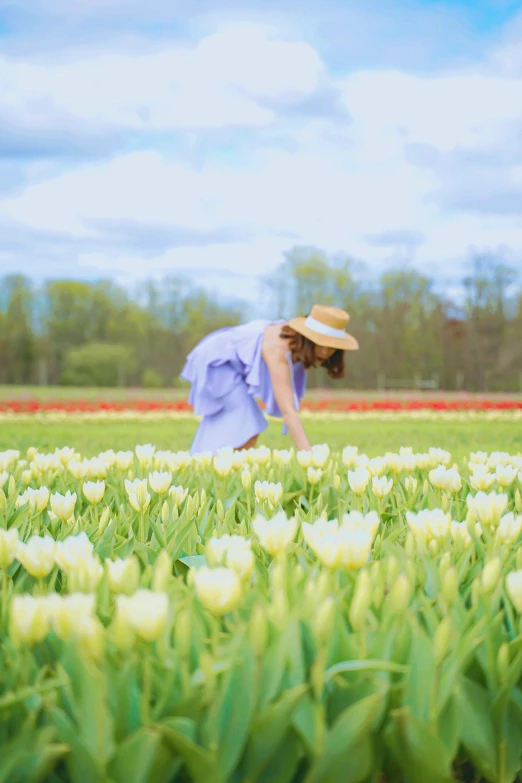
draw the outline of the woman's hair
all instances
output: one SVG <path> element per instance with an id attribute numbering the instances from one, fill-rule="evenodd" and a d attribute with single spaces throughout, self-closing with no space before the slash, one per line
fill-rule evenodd
<path id="1" fill-rule="evenodd" d="M 282 327 L 280 335 L 283 338 L 288 340 L 293 362 L 301 362 L 306 369 L 315 366 L 316 361 L 315 348 L 315 344 L 309 339 L 285 324 Z M 326 369 L 329 376 L 334 379 L 340 379 L 344 377 L 344 352 L 339 349 L 334 351 L 331 357 L 323 362 L 322 366 Z"/>

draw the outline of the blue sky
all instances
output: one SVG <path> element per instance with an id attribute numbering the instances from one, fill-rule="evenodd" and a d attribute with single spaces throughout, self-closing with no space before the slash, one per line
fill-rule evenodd
<path id="1" fill-rule="evenodd" d="M 522 10 L 511 0 L 443 3 L 388 0 L 220 0 L 0 0 L 0 273 L 21 271 L 39 280 L 45 276 L 108 277 L 134 285 L 147 276 L 182 274 L 223 294 L 255 298 L 260 275 L 271 273 L 292 245 L 315 245 L 333 254 L 342 250 L 365 264 L 369 276 L 398 263 L 423 269 L 451 289 L 464 273 L 473 250 L 491 250 L 522 271 Z"/>

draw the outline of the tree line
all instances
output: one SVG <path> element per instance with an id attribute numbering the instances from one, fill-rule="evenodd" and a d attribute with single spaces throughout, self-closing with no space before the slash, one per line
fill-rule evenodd
<path id="1" fill-rule="evenodd" d="M 476 391 L 522 391 L 522 291 L 516 271 L 488 254 L 474 257 L 471 272 L 451 296 L 437 291 L 436 282 L 421 272 L 398 268 L 385 271 L 375 280 L 368 280 L 348 257 L 330 257 L 315 248 L 296 247 L 286 253 L 282 265 L 261 283 L 259 311 L 254 313 L 251 305 L 238 301 L 225 302 L 177 277 L 145 283 L 136 295 L 108 280 L 94 282 L 54 280 L 37 285 L 24 276 L 12 275 L 0 279 L 0 384 L 57 384 L 83 386 L 177 386 L 186 355 L 207 332 L 254 317 L 284 318 L 307 313 L 315 302 L 345 307 L 351 315 L 350 330 L 358 339 L 362 350 L 347 355 L 346 377 L 340 382 L 331 382 L 322 371 L 311 371 L 310 386 L 330 386 L 360 389 L 413 385 Z"/>

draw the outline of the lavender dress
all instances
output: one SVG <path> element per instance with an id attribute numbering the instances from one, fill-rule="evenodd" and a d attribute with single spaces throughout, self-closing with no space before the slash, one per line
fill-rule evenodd
<path id="1" fill-rule="evenodd" d="M 256 320 L 243 325 L 220 329 L 208 335 L 188 355 L 181 377 L 191 383 L 189 402 L 194 408 L 194 413 L 202 418 L 191 448 L 191 454 L 205 451 L 214 453 L 224 447 L 238 448 L 269 425 L 254 398 L 264 401 L 267 415 L 282 418 L 281 413 L 275 400 L 269 371 L 261 353 L 264 331 L 268 325 L 285 321 Z M 290 350 L 287 356 L 291 372 L 295 408 L 299 411 L 299 402 L 305 392 L 306 380 L 306 371 L 301 363 L 292 364 Z M 284 425 L 282 433 L 287 433 Z"/>

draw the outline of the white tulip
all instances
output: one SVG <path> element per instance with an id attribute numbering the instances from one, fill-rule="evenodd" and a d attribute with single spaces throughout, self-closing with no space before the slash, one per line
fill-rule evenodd
<path id="1" fill-rule="evenodd" d="M 393 486 L 393 479 L 389 479 L 385 476 L 378 478 L 375 476 L 373 476 L 372 481 L 372 488 L 373 492 L 376 496 L 381 499 L 385 497 L 390 493 Z"/>
<path id="2" fill-rule="evenodd" d="M 158 494 L 164 494 L 169 488 L 171 484 L 172 480 L 172 473 L 168 472 L 161 472 L 155 471 L 150 473 L 148 478 L 151 489 Z"/>
<path id="3" fill-rule="evenodd" d="M 386 468 L 386 460 L 381 457 L 376 457 L 369 460 L 368 466 L 371 476 L 381 476 L 384 472 Z"/>
<path id="4" fill-rule="evenodd" d="M 348 479 L 349 485 L 353 492 L 359 495 L 363 494 L 368 484 L 370 478 L 370 474 L 368 469 L 364 467 L 357 467 L 354 471 L 348 470 Z"/>
<path id="5" fill-rule="evenodd" d="M 330 447 L 326 444 L 319 444 L 313 446 L 311 451 L 312 453 L 312 463 L 315 468 L 324 468 L 329 458 L 330 452 Z"/>
<path id="6" fill-rule="evenodd" d="M 478 521 L 485 525 L 492 526 L 497 524 L 507 507 L 508 503 L 508 496 L 504 494 L 478 492 L 475 496 L 468 494 L 466 501 L 472 521 Z"/>
<path id="7" fill-rule="evenodd" d="M 167 595 L 161 592 L 155 592 L 145 589 L 140 589 L 131 596 L 121 595 L 116 595 L 116 612 L 119 622 L 127 626 L 137 636 L 146 641 L 154 641 L 159 638 L 167 623 L 169 607 Z"/>
<path id="8" fill-rule="evenodd" d="M 0 569 L 5 569 L 9 567 L 15 558 L 17 553 L 19 538 L 18 530 L 14 528 L 7 530 L 0 528 Z"/>
<path id="9" fill-rule="evenodd" d="M 298 450 L 296 456 L 296 458 L 299 465 L 304 468 L 307 468 L 312 465 L 312 461 L 313 457 L 311 450 Z"/>
<path id="10" fill-rule="evenodd" d="M 28 487 L 23 494 L 18 497 L 16 501 L 16 506 L 19 507 L 28 503 L 30 510 L 34 513 L 38 513 L 45 509 L 48 503 L 50 494 L 49 490 L 45 485 L 37 489 L 30 488 Z"/>
<path id="11" fill-rule="evenodd" d="M 324 472 L 320 469 L 316 469 L 310 466 L 307 470 L 307 477 L 310 484 L 314 485 L 318 484 L 321 480 Z"/>
<path id="12" fill-rule="evenodd" d="M 511 485 L 514 481 L 517 476 L 517 468 L 513 466 L 509 465 L 497 465 L 495 474 L 498 482 L 501 487 L 505 488 Z"/>
<path id="13" fill-rule="evenodd" d="M 188 494 L 188 489 L 181 486 L 174 486 L 169 489 L 169 495 L 173 500 L 176 506 L 180 506 L 186 498 Z"/>
<path id="14" fill-rule="evenodd" d="M 64 540 L 56 542 L 55 556 L 56 562 L 61 569 L 67 572 L 75 567 L 77 563 L 87 557 L 91 556 L 94 550 L 94 546 L 84 531 L 76 535 L 67 536 Z"/>
<path id="15" fill-rule="evenodd" d="M 40 537 L 35 535 L 30 538 L 27 543 L 19 542 L 17 549 L 16 557 L 28 573 L 37 578 L 42 578 L 48 575 L 54 566 L 56 546 L 55 541 L 49 536 Z"/>
<path id="16" fill-rule="evenodd" d="M 103 480 L 95 482 L 85 482 L 83 485 L 83 493 L 86 498 L 90 503 L 95 504 L 99 503 L 102 499 L 104 495 L 105 491 L 105 482 Z"/>
<path id="17" fill-rule="evenodd" d="M 252 528 L 262 548 L 271 555 L 275 555 L 283 551 L 295 538 L 298 525 L 297 520 L 293 517 L 288 519 L 284 511 L 280 511 L 270 519 L 267 519 L 261 515 L 257 515 L 252 522 Z"/>
<path id="18" fill-rule="evenodd" d="M 346 446 L 343 450 L 342 455 L 342 459 L 344 467 L 348 469 L 354 466 L 355 464 L 358 448 L 357 446 Z"/>
<path id="19" fill-rule="evenodd" d="M 112 560 L 106 559 L 105 561 L 107 568 L 110 588 L 115 593 L 122 593 L 131 594 L 135 592 L 138 587 L 140 578 L 140 571 L 138 559 L 134 555 L 128 558 Z"/>
<path id="20" fill-rule="evenodd" d="M 515 516 L 513 512 L 511 512 L 501 517 L 495 535 L 497 541 L 501 544 L 513 544 L 518 538 L 522 530 L 522 515 Z"/>
<path id="21" fill-rule="evenodd" d="M 62 495 L 59 493 L 55 493 L 51 495 L 50 505 L 53 512 L 57 518 L 63 521 L 68 521 L 73 517 L 77 496 L 75 492 L 71 494 L 70 490 L 67 490 L 66 494 Z"/>
<path id="22" fill-rule="evenodd" d="M 221 567 L 213 569 L 204 566 L 194 574 L 194 586 L 197 598 L 205 608 L 215 615 L 219 616 L 227 614 L 239 605 L 242 595 L 241 582 L 237 573 L 232 569 Z"/>
<path id="23" fill-rule="evenodd" d="M 143 445 L 137 445 L 135 448 L 135 452 L 138 459 L 141 464 L 145 465 L 153 461 L 154 455 L 156 448 L 153 444 L 145 444 Z"/>
<path id="24" fill-rule="evenodd" d="M 115 455 L 115 463 L 120 470 L 128 470 L 134 462 L 134 453 L 131 451 L 118 451 Z"/>

